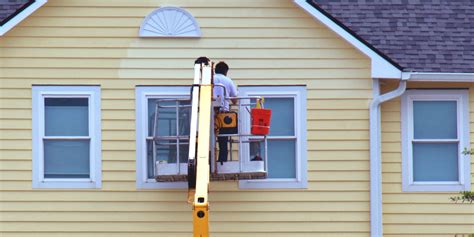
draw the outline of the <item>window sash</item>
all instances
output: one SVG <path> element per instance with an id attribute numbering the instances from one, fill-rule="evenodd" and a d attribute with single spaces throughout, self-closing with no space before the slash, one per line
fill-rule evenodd
<path id="1" fill-rule="evenodd" d="M 458 175 L 458 181 L 454 182 L 455 181 L 415 181 L 414 179 L 416 170 L 414 168 L 414 164 L 413 143 L 424 143 L 428 144 L 441 143 L 451 143 L 455 142 L 458 143 L 462 127 L 461 129 L 459 118 L 461 116 L 460 112 L 460 103 L 459 99 L 434 99 L 412 98 L 409 102 L 411 114 L 410 123 L 411 127 L 410 132 L 409 130 L 410 135 L 409 139 L 411 140 L 410 151 L 411 158 L 410 161 L 410 184 L 420 184 L 420 182 L 423 184 L 456 183 L 460 183 L 460 178 L 459 172 Z M 457 131 L 456 135 L 457 139 L 415 139 L 415 131 L 414 116 L 415 112 L 414 103 L 414 102 L 418 101 L 455 101 L 457 106 L 456 105 L 457 121 Z M 461 157 L 460 154 L 461 150 L 458 145 L 458 164 L 459 167 Z M 461 170 L 458 166 L 458 172 Z"/>
<path id="2" fill-rule="evenodd" d="M 412 99 L 411 104 L 413 119 L 413 139 L 459 139 L 459 129 L 457 128 L 459 123 L 458 116 L 458 105 L 459 101 L 455 100 L 434 100 Z M 422 120 L 427 118 L 425 113 L 431 114 L 433 121 Z M 442 122 L 445 126 L 442 127 L 434 125 Z M 426 125 L 436 126 L 428 129 L 424 126 Z M 448 111 L 442 111 L 442 109 L 448 109 Z M 452 109 L 455 109 L 455 113 L 452 113 Z M 454 108 L 452 106 L 454 102 Z"/>
<path id="3" fill-rule="evenodd" d="M 167 105 L 170 106 L 178 106 L 172 109 L 175 114 L 175 134 L 169 136 L 180 136 L 185 137 L 189 137 L 189 135 L 184 135 L 180 134 L 179 122 L 180 120 L 179 113 L 180 107 L 180 102 L 176 101 L 173 105 Z M 185 145 L 185 142 L 182 142 L 183 139 L 173 139 L 175 144 L 169 144 L 175 148 L 170 148 L 169 150 L 171 153 L 171 149 L 173 149 L 176 155 L 176 163 L 180 163 L 181 151 L 180 152 L 181 145 Z M 146 101 L 147 105 L 147 120 L 149 119 L 148 116 L 150 114 L 149 107 L 150 100 L 155 99 L 184 99 L 188 97 L 182 96 L 171 97 L 167 96 L 149 96 Z M 156 151 L 153 151 L 152 160 L 156 161 L 158 157 L 157 157 Z M 153 136 L 148 136 L 145 138 L 146 142 L 153 140 Z M 147 182 L 156 182 L 154 178 L 147 177 Z M 147 131 L 152 131 L 149 129 L 155 129 L 149 127 L 149 121 L 147 121 Z M 148 171 L 151 168 L 146 167 Z M 157 106 L 153 106 L 154 109 Z M 153 122 L 153 126 L 157 126 L 154 124 Z M 154 166 L 155 162 L 152 162 Z M 171 143 L 172 140 L 168 141 Z M 159 131 L 159 127 L 158 129 L 157 133 Z M 148 159 L 148 155 L 147 157 L 146 159 Z M 148 166 L 148 161 L 147 164 Z"/>
<path id="4" fill-rule="evenodd" d="M 45 182 L 50 181 L 57 181 L 82 182 L 93 181 L 91 177 L 93 171 L 91 165 L 93 161 L 93 159 L 90 144 L 91 146 L 91 139 L 93 139 L 89 136 L 46 136 L 42 138 L 43 154 L 42 167 L 41 174 L 42 178 Z M 45 161 L 46 157 L 44 153 L 45 151 L 44 146 L 44 142 L 47 141 L 83 141 L 85 140 L 89 141 L 89 173 L 88 173 L 90 178 L 46 178 L 44 169 L 45 165 Z"/>
<path id="5" fill-rule="evenodd" d="M 42 153 L 41 165 L 42 169 L 40 171 L 41 179 L 45 181 L 57 181 L 80 182 L 89 182 L 94 180 L 93 173 L 93 161 L 94 159 L 91 147 L 90 148 L 91 143 L 89 143 L 89 178 L 45 178 L 45 171 L 44 169 L 46 156 L 45 158 L 44 140 L 82 140 L 86 139 L 91 140 L 90 134 L 94 134 L 91 128 L 91 122 L 93 122 L 93 118 L 91 118 L 93 113 L 91 103 L 91 96 L 93 96 L 89 94 L 83 95 L 79 94 L 73 95 L 74 94 L 64 95 L 53 95 L 50 94 L 42 96 L 42 105 L 41 109 L 43 120 L 41 121 L 43 125 L 41 131 L 42 139 L 41 143 L 42 149 L 41 153 Z M 89 136 L 47 136 L 45 124 L 46 124 L 46 112 L 45 114 L 46 107 L 45 102 L 47 98 L 86 98 L 88 101 L 88 132 Z"/>
<path id="6" fill-rule="evenodd" d="M 460 154 L 459 142 L 444 142 L 440 143 L 432 142 L 418 142 L 416 143 L 412 143 L 411 149 L 413 150 L 411 163 L 412 169 L 412 175 L 411 180 L 413 184 L 426 183 L 460 183 L 459 168 L 460 168 L 459 161 Z M 456 166 L 451 163 L 452 167 L 456 167 L 457 171 L 456 175 L 457 179 L 456 181 L 450 180 L 439 180 L 427 181 L 429 180 L 423 181 L 415 181 L 415 176 L 425 176 L 423 172 L 433 172 L 432 168 L 436 168 L 436 163 L 444 161 L 439 159 L 440 157 L 435 155 L 435 156 L 430 158 L 430 164 L 426 164 L 426 166 L 422 167 L 421 166 L 422 170 L 416 170 L 415 167 L 416 160 L 419 162 L 423 162 L 423 160 L 426 156 L 426 154 L 419 156 L 415 156 L 415 144 L 419 145 L 418 152 L 423 151 L 423 145 L 436 145 L 438 149 L 440 145 L 455 145 L 456 149 L 456 158 L 452 160 L 456 160 Z M 449 165 L 444 167 L 444 171 L 449 171 Z M 445 146 L 443 150 L 444 152 L 449 151 L 449 146 L 447 151 Z M 449 154 L 443 158 L 445 159 L 449 158 Z M 431 173 L 428 177 L 434 175 Z M 444 172 L 445 175 L 450 173 Z M 431 166 L 435 163 L 435 167 Z"/>

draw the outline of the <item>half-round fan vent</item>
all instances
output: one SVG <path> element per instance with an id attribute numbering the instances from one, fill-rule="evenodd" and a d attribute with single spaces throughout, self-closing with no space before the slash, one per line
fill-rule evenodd
<path id="1" fill-rule="evenodd" d="M 201 35 L 200 29 L 194 17 L 188 12 L 181 8 L 175 7 L 162 7 L 155 10 L 145 18 L 140 28 L 139 36 L 142 37 L 200 37 Z"/>

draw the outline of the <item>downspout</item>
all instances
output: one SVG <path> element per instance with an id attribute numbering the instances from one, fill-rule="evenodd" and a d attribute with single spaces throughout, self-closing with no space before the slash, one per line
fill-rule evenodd
<path id="1" fill-rule="evenodd" d="M 383 236 L 382 207 L 382 188 L 381 155 L 381 124 L 380 105 L 384 102 L 400 96 L 406 91 L 406 78 L 401 78 L 398 88 L 382 95 L 380 93 L 380 84 L 379 79 L 375 78 L 373 80 L 373 99 L 370 105 L 370 203 L 371 237 L 379 237 Z"/>

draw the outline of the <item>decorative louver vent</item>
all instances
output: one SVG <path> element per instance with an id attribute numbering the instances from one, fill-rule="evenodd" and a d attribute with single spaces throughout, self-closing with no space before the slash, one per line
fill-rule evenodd
<path id="1" fill-rule="evenodd" d="M 155 10 L 146 17 L 143 22 L 140 28 L 139 36 L 142 37 L 201 37 L 201 32 L 198 24 L 194 17 L 188 12 L 181 8 L 177 7 L 162 7 Z"/>

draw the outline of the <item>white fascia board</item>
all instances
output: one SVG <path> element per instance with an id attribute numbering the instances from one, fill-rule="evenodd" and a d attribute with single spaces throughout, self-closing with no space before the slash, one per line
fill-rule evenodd
<path id="1" fill-rule="evenodd" d="M 7 32 L 18 24 L 23 20 L 30 15 L 39 8 L 44 5 L 47 1 L 48 0 L 36 0 L 36 1 L 10 20 L 4 25 L 0 27 L 0 36 L 4 35 Z"/>
<path id="2" fill-rule="evenodd" d="M 417 72 L 403 72 L 401 77 L 410 81 L 415 81 L 436 82 L 474 82 L 474 73 L 437 73 Z"/>
<path id="3" fill-rule="evenodd" d="M 371 49 L 333 21 L 312 6 L 305 0 L 294 0 L 295 3 L 309 13 L 316 19 L 323 24 L 333 31 L 360 51 L 371 59 L 371 78 L 386 78 L 401 79 L 401 70 L 400 70 L 378 54 L 378 53 Z"/>

